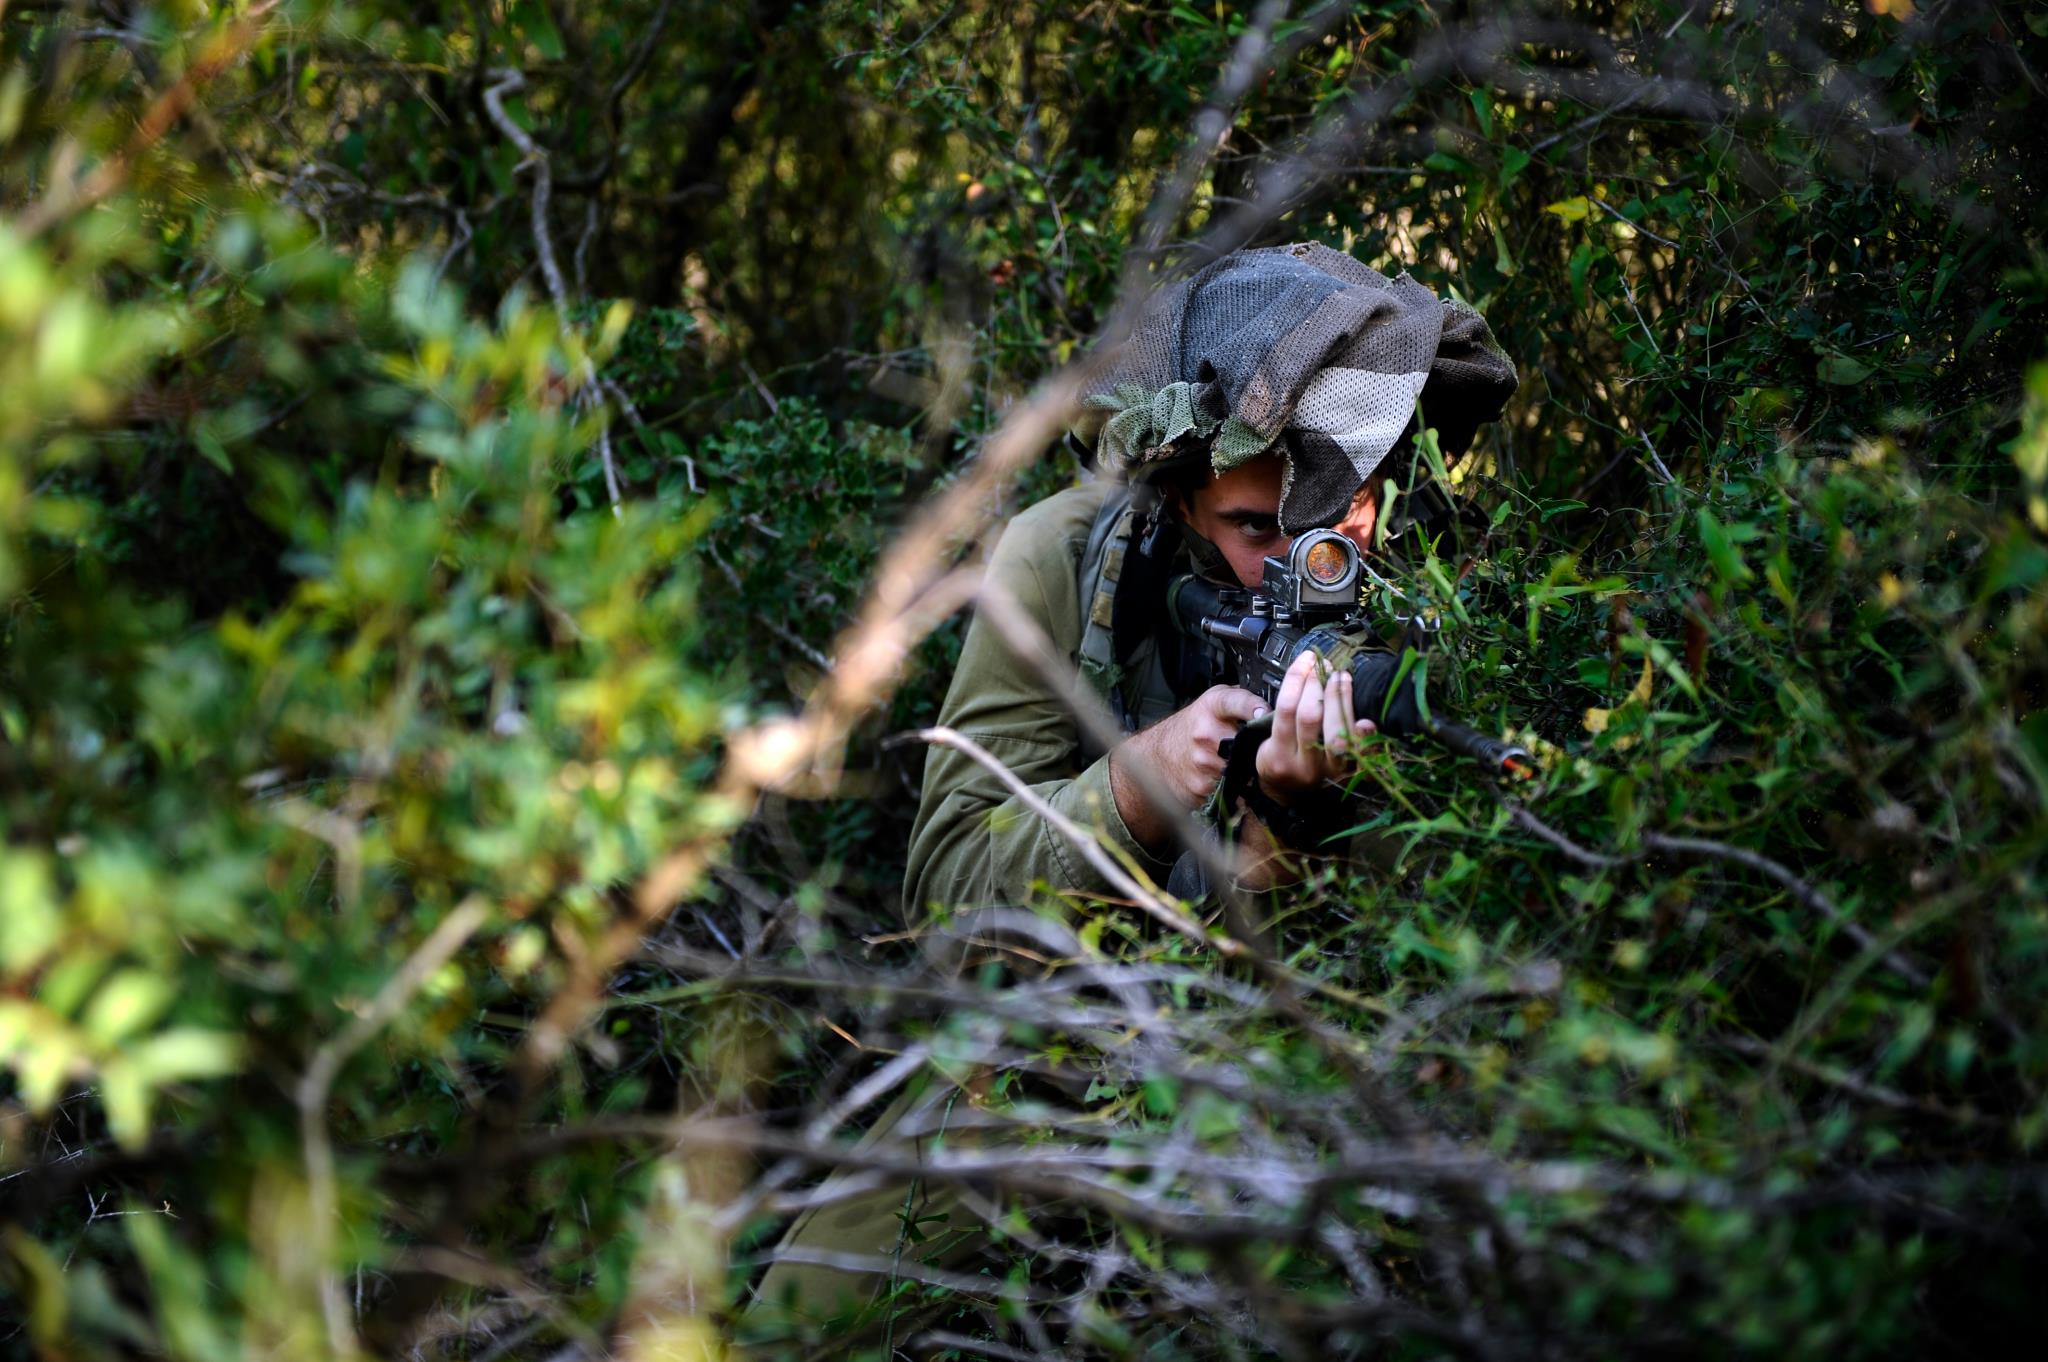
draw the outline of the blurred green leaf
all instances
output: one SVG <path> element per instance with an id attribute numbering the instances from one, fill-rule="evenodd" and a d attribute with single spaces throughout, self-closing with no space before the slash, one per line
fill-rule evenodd
<path id="1" fill-rule="evenodd" d="M 1869 367 L 1851 357 L 1837 354 L 1827 354 L 1820 359 L 1817 368 L 1818 377 L 1825 383 L 1842 386 L 1852 386 L 1863 382 L 1872 373 Z"/>

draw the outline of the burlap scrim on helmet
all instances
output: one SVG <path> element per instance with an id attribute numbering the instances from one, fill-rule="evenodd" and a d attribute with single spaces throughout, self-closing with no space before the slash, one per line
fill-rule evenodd
<path id="1" fill-rule="evenodd" d="M 1349 256 L 1315 242 L 1234 252 L 1154 297 L 1116 363 L 1089 399 L 1089 406 L 1115 413 L 1099 446 L 1104 464 L 1125 473 L 1168 453 L 1166 446 L 1191 431 L 1208 436 L 1211 463 L 1220 472 L 1279 445 L 1287 463 L 1279 519 L 1288 534 L 1336 522 L 1409 425 L 1419 399 L 1448 456 L 1463 452 L 1479 425 L 1497 416 L 1516 386 L 1516 372 L 1476 310 L 1437 296 L 1405 273 L 1391 280 Z M 1174 387 L 1171 403 L 1154 399 Z"/>

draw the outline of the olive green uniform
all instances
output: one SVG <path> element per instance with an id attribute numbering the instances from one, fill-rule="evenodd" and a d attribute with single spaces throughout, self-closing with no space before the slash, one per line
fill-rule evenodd
<path id="1" fill-rule="evenodd" d="M 1126 479 L 1198 455 L 1219 472 L 1276 449 L 1287 464 L 1278 519 L 1285 533 L 1335 522 L 1418 414 L 1440 433 L 1447 457 L 1462 451 L 1476 425 L 1495 416 L 1514 388 L 1515 372 L 1477 313 L 1402 276 L 1391 281 L 1346 255 L 1313 242 L 1232 253 L 1157 293 L 1087 406 L 1103 418 L 1097 449 L 1104 468 Z M 1215 549 L 1187 530 L 1173 553 L 1135 553 L 1131 588 L 1116 596 L 1128 549 L 1162 542 L 1138 537 L 1127 485 L 1105 480 L 1068 489 L 1015 516 L 994 548 L 988 572 L 1113 709 L 1127 731 L 1145 729 L 1178 707 L 1155 642 L 1171 622 L 1144 617 L 1159 571 L 1184 572 L 1197 554 L 1213 575 Z M 1137 842 L 1114 805 L 1107 756 L 1089 749 L 1056 680 L 1043 678 L 983 614 L 971 621 L 939 721 L 980 746 L 1045 802 L 1181 897 L 1201 894 Z M 1039 884 L 1058 891 L 1109 894 L 1113 887 L 1050 823 L 965 752 L 931 746 L 909 854 L 904 907 L 913 926 L 934 909 L 1022 903 Z M 871 1254 L 904 1244 L 902 1221 L 950 1220 L 971 1239 L 973 1229 L 944 1188 L 920 1204 L 923 1189 L 886 1190 L 799 1220 L 783 1243 L 815 1260 L 836 1251 Z M 798 1322 L 827 1320 L 838 1301 L 870 1299 L 878 1282 L 782 1262 L 762 1282 L 759 1298 L 769 1309 L 788 1301 Z M 907 1096 L 880 1118 L 870 1138 L 899 1121 Z"/>
<path id="2" fill-rule="evenodd" d="M 921 802 L 912 835 L 905 889 L 906 914 L 916 923 L 933 903 L 958 908 L 1020 901 L 1035 881 L 1063 890 L 1109 893 L 1111 887 L 1085 857 L 978 762 L 955 749 L 934 745 L 928 752 Z M 1139 845 L 1118 813 L 1110 790 L 1108 756 L 1087 754 L 1067 700 L 1021 658 L 987 619 L 973 619 L 938 721 L 982 746 L 1063 815 L 1092 829 L 1163 884 L 1172 866 Z M 1067 489 L 1025 510 L 1009 523 L 992 554 L 987 574 L 1046 632 L 1054 649 L 1089 674 L 1088 635 L 1106 630 L 1103 572 L 1113 572 L 1118 552 L 1113 519 L 1122 488 L 1098 481 Z M 1127 710 L 1145 725 L 1172 711 L 1175 701 L 1149 648 L 1116 683 L 1126 692 Z"/>
<path id="3" fill-rule="evenodd" d="M 1059 889 L 1108 892 L 1110 887 L 1089 862 L 979 764 L 953 748 L 931 747 L 909 857 L 905 896 L 909 919 L 922 922 L 929 904 L 960 908 L 1019 901 L 1037 881 Z M 939 719 L 986 749 L 1064 815 L 1096 831 L 1161 882 L 1172 867 L 1137 844 L 1118 814 L 1110 791 L 1107 756 L 1086 757 L 1068 702 L 1021 660 L 985 617 L 971 623 Z M 1062 491 L 1015 516 L 998 539 L 987 571 L 1065 656 L 1079 665 L 1091 631 L 1081 598 L 1112 592 L 1124 489 L 1099 481 Z M 948 1188 L 891 1186 L 798 1218 L 780 1244 L 810 1256 L 902 1254 L 914 1262 L 941 1245 L 957 1245 L 969 1223 Z M 764 1275 L 747 1316 L 750 1329 L 777 1331 L 779 1320 L 800 1328 L 837 1320 L 875 1296 L 886 1280 L 809 1263 L 779 1262 Z M 1173 700 L 1150 654 L 1126 681 L 1130 712 L 1148 719 L 1171 711 Z M 913 1105 L 906 1094 L 879 1117 L 868 1139 L 886 1134 Z M 925 1245 L 904 1244 L 904 1219 L 916 1221 Z"/>

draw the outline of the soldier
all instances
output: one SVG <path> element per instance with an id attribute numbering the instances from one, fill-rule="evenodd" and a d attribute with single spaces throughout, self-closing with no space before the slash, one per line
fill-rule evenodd
<path id="1" fill-rule="evenodd" d="M 1389 472 L 1382 465 L 1420 414 L 1452 455 L 1504 406 L 1516 375 L 1478 314 L 1405 276 L 1392 280 L 1319 243 L 1233 253 L 1157 297 L 1089 406 L 1101 415 L 1094 461 L 1107 476 L 1059 493 L 1013 518 L 994 549 L 988 572 L 1103 697 L 1128 735 L 1109 752 L 1090 751 L 1066 702 L 983 616 L 972 621 L 939 719 L 986 749 L 1075 822 L 1092 828 L 1182 898 L 1205 892 L 1196 857 L 1175 855 L 1175 811 L 1157 807 L 1132 769 L 1146 766 L 1182 814 L 1204 805 L 1225 769 L 1218 745 L 1265 708 L 1248 690 L 1188 685 L 1163 593 L 1172 576 L 1194 570 L 1222 584 L 1257 585 L 1267 555 L 1281 555 L 1305 528 L 1336 525 L 1366 548 L 1373 540 Z M 978 763 L 949 748 L 930 750 L 904 894 L 914 923 L 930 908 L 1021 904 L 1039 883 L 1064 891 L 1110 892 L 1097 870 Z M 921 1183 L 867 1191 L 800 1218 L 782 1240 L 783 1256 L 757 1285 L 751 1327 L 825 1329 L 845 1348 L 853 1335 L 838 1333 L 881 1284 L 831 1263 L 895 1259 L 918 1235 L 918 1257 L 943 1259 L 979 1241 L 976 1223 L 948 1188 Z M 1291 844 L 1306 844 L 1325 785 L 1344 772 L 1348 740 L 1373 728 L 1353 715 L 1348 674 L 1319 678 L 1308 654 L 1288 672 L 1255 763 L 1265 814 L 1242 829 L 1254 888 L 1289 874 Z M 877 1118 L 870 1140 L 897 1130 L 909 1111 L 936 1103 L 907 1093 Z"/>
<path id="2" fill-rule="evenodd" d="M 1282 554 L 1302 530 L 1334 525 L 1369 551 L 1389 475 L 1386 461 L 1421 415 L 1453 458 L 1512 395 L 1517 376 L 1478 313 L 1403 275 L 1391 281 L 1345 254 L 1311 243 L 1232 253 L 1156 298 L 1088 406 L 1106 416 L 1096 440 L 1096 465 L 1111 476 L 1061 492 L 1013 518 L 994 550 L 988 571 L 1107 700 L 1128 736 L 1108 753 L 1089 751 L 1067 705 L 983 618 L 972 622 L 939 720 L 987 749 L 1062 813 L 1097 832 L 1182 898 L 1203 890 L 1195 858 L 1176 854 L 1173 814 L 1201 808 L 1223 774 L 1219 743 L 1266 708 L 1251 692 L 1221 686 L 1195 690 L 1163 597 L 1171 576 L 1193 570 L 1223 584 L 1256 586 L 1265 556 Z M 1098 871 L 981 766 L 956 750 L 929 753 L 904 894 L 913 921 L 931 907 L 1022 902 L 1035 882 L 1063 890 L 1109 892 Z M 1255 768 L 1269 818 L 1248 820 L 1242 833 L 1254 888 L 1286 873 L 1274 854 L 1308 838 L 1329 783 L 1344 773 L 1352 740 L 1373 727 L 1352 714 L 1349 676 L 1318 677 L 1304 654 L 1275 701 L 1272 734 L 1259 748 Z M 1179 808 L 1157 808 L 1131 768 L 1143 764 Z"/>

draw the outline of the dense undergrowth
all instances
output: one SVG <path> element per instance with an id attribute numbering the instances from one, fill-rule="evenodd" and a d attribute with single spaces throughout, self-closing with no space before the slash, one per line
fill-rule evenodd
<path id="1" fill-rule="evenodd" d="M 871 1354 L 1186 1356 L 1981 1355 L 2028 1322 L 2048 1205 L 2048 383 L 2038 14 L 1992 3 L 1303 7 L 1151 258 L 1145 216 L 1256 7 L 1120 4 L 137 5 L 0 5 L 0 1266 L 8 1357 L 713 1356 L 733 1298 L 792 1208 L 867 1123 L 842 1097 L 879 1076 L 968 1131 L 934 1167 L 998 1227 L 939 1263 L 913 1222 L 890 1247 Z M 959 623 L 923 638 L 885 703 L 854 721 L 838 778 L 756 795 L 732 777 L 735 733 L 811 701 L 894 533 L 928 495 L 974 476 L 988 433 L 1107 320 L 1131 260 L 1172 269 L 1261 202 L 1260 242 L 1315 235 L 1479 305 L 1524 374 L 1515 405 L 1449 479 L 1470 512 L 1447 538 L 1387 545 L 1385 569 L 1445 622 L 1433 694 L 1538 750 L 1540 778 L 1503 792 L 1419 749 L 1376 754 L 1361 805 L 1386 854 L 1262 905 L 1244 955 L 1160 933 L 1128 906 L 1046 897 L 947 972 L 895 904 L 919 757 L 889 737 L 932 717 Z M 1272 205 L 1299 139 L 1392 89 L 1305 191 Z M 985 500 L 992 519 L 1077 475 L 1057 449 Z"/>

